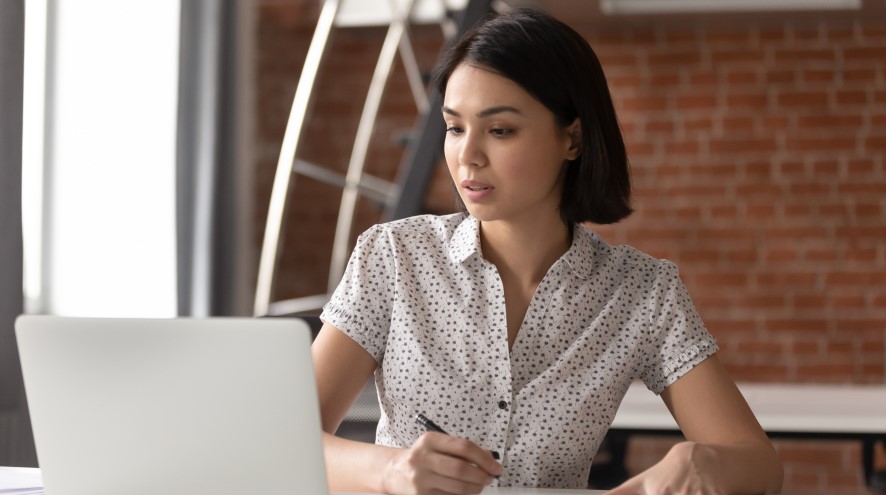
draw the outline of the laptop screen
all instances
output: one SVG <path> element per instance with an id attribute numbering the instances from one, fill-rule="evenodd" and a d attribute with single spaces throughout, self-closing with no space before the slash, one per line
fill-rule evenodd
<path id="1" fill-rule="evenodd" d="M 27 396 L 46 493 L 76 495 L 125 494 L 261 494 L 327 493 L 317 397 L 310 351 L 310 330 L 304 321 L 296 319 L 211 318 L 207 319 L 102 319 L 37 316 L 22 316 L 15 322 Z"/>

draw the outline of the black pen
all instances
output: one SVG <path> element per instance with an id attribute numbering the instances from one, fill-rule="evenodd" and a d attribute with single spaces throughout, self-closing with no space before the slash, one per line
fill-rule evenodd
<path id="1" fill-rule="evenodd" d="M 416 422 L 423 427 L 426 431 L 430 431 L 447 435 L 449 434 L 441 428 L 432 421 L 422 414 L 418 413 L 415 417 Z M 491 451 L 492 456 L 495 460 L 499 460 L 501 455 L 496 451 Z"/>

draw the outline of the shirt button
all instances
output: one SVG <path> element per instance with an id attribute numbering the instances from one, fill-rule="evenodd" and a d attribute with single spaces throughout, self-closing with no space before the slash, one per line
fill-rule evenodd
<path id="1" fill-rule="evenodd" d="M 498 405 L 500 409 L 505 410 L 508 408 L 508 404 L 506 401 L 502 400 L 503 401 L 499 401 Z"/>

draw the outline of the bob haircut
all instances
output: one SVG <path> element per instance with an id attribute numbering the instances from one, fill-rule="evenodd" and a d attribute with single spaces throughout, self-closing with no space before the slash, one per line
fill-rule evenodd
<path id="1" fill-rule="evenodd" d="M 567 164 L 559 210 L 561 217 L 568 226 L 578 223 L 612 224 L 626 218 L 632 211 L 630 204 L 631 189 L 629 167 L 624 143 L 605 77 L 598 59 L 587 41 L 566 24 L 542 12 L 524 8 L 502 15 L 490 15 L 481 20 L 443 53 L 432 74 L 432 86 L 444 96 L 449 77 L 460 64 L 466 64 L 494 72 L 515 82 L 552 112 L 560 125 L 566 127 L 577 118 L 581 121 L 581 154 Z M 456 194 L 457 204 L 463 212 L 466 207 Z"/>

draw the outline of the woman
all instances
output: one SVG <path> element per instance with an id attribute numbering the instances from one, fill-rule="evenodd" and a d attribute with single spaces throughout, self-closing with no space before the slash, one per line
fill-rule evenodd
<path id="1" fill-rule="evenodd" d="M 563 23 L 532 10 L 520 10 L 482 22 L 447 51 L 435 71 L 435 86 L 445 96 L 441 114 L 446 122 L 445 159 L 465 212 L 447 216 L 421 216 L 376 226 L 360 236 L 342 282 L 321 315 L 324 325 L 313 347 L 323 422 L 328 474 L 334 489 L 400 493 L 479 493 L 485 485 L 584 488 L 594 455 L 630 382 L 639 378 L 667 404 L 686 437 L 657 464 L 614 490 L 613 494 L 712 494 L 773 492 L 781 486 L 782 468 L 773 448 L 716 356 L 717 347 L 695 310 L 672 262 L 656 260 L 627 246 L 610 246 L 580 223 L 615 223 L 630 214 L 630 184 L 625 149 L 602 70 L 588 43 Z M 374 372 L 382 413 L 375 446 L 333 437 L 343 416 Z M 414 417 L 423 413 L 450 434 L 424 432 Z"/>

